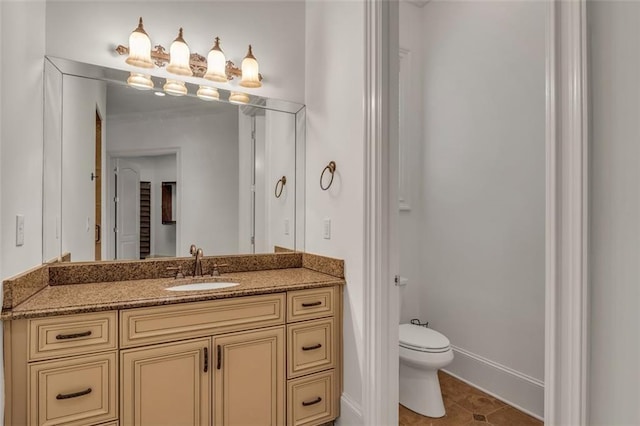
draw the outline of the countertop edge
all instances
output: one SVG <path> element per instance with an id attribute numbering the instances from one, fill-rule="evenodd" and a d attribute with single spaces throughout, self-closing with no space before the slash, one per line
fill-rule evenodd
<path id="1" fill-rule="evenodd" d="M 96 312 L 168 305 L 216 300 L 229 298 L 278 293 L 290 291 L 346 285 L 346 280 L 337 278 L 332 280 L 294 284 L 276 285 L 271 287 L 238 289 L 193 292 L 187 295 L 170 298 L 157 298 L 122 301 L 101 304 L 80 306 L 70 306 L 66 308 L 44 309 L 29 311 L 15 312 L 11 310 L 3 310 L 0 316 L 0 320 L 5 321 L 39 318 Z"/>

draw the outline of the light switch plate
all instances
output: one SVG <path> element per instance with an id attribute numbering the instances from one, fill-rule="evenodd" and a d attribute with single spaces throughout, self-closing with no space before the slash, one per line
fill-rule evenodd
<path id="1" fill-rule="evenodd" d="M 16 246 L 23 246 L 24 244 L 24 215 L 16 215 Z"/>
<path id="2" fill-rule="evenodd" d="M 290 233 L 290 223 L 289 219 L 284 219 L 284 233 L 285 235 L 289 235 Z"/>
<path id="3" fill-rule="evenodd" d="M 327 218 L 325 218 L 323 222 L 323 238 L 326 239 L 331 239 L 331 219 Z"/>

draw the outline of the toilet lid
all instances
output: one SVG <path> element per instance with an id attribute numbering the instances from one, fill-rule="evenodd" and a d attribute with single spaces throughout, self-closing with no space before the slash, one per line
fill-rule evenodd
<path id="1" fill-rule="evenodd" d="M 400 346 L 410 349 L 428 352 L 433 351 L 440 351 L 448 349 L 450 345 L 450 342 L 448 338 L 442 334 L 432 329 L 417 325 L 411 324 L 401 324 L 399 328 L 399 338 Z"/>

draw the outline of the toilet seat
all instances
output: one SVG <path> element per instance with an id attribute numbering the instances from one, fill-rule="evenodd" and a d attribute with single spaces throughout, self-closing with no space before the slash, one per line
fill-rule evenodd
<path id="1" fill-rule="evenodd" d="M 441 353 L 450 350 L 450 342 L 448 338 L 442 334 L 432 329 L 417 325 L 411 324 L 401 324 L 399 328 L 399 343 L 401 347 L 411 350 L 430 353 Z"/>

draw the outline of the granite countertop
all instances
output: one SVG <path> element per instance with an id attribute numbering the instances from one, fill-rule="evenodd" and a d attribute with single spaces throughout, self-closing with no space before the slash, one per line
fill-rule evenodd
<path id="1" fill-rule="evenodd" d="M 246 272 L 234 272 L 215 277 L 205 277 L 177 279 L 167 278 L 87 283 L 77 284 L 48 285 L 18 305 L 3 311 L 1 319 L 8 320 L 80 313 L 201 301 L 251 295 L 272 293 L 345 284 L 345 279 L 301 267 L 296 268 L 263 270 Z M 238 286 L 223 289 L 179 292 L 167 291 L 167 287 L 190 283 L 211 281 L 226 282 L 239 282 Z"/>

